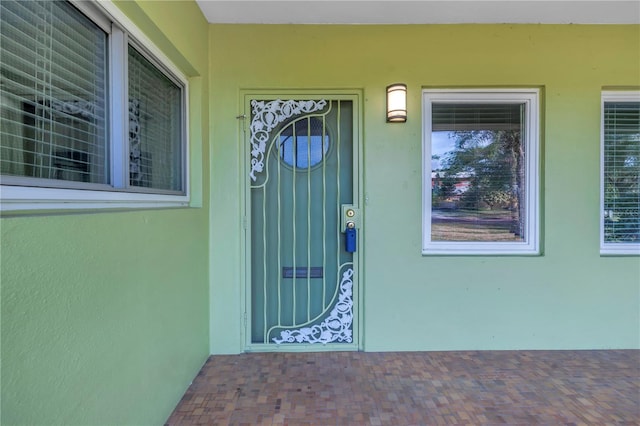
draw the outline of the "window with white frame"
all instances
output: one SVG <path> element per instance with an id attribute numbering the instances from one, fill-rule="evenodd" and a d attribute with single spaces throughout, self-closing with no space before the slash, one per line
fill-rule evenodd
<path id="1" fill-rule="evenodd" d="M 118 9 L 108 2 L 30 1 L 3 0 L 0 4 L 0 162 L 2 210 L 49 208 L 144 207 L 185 205 L 188 201 L 186 149 L 186 79 Z"/>
<path id="2" fill-rule="evenodd" d="M 602 96 L 601 151 L 601 238 L 601 245 L 600 249 L 602 254 L 633 254 L 640 255 L 640 91 L 604 91 Z"/>
<path id="3" fill-rule="evenodd" d="M 491 90 L 458 90 L 434 89 L 423 91 L 423 254 L 539 254 L 539 89 Z"/>

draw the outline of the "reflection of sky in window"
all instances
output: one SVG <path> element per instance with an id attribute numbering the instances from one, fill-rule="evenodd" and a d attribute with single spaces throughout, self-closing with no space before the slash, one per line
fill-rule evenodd
<path id="1" fill-rule="evenodd" d="M 455 139 L 453 136 L 453 132 L 443 131 L 437 131 L 431 133 L 431 153 L 432 157 L 431 162 L 431 169 L 435 171 L 443 168 L 442 161 L 447 153 L 455 150 Z M 440 159 L 434 159 L 433 156 L 438 156 Z"/>
<path id="2" fill-rule="evenodd" d="M 280 155 L 284 162 L 290 166 L 294 166 L 294 147 L 296 152 L 296 159 L 295 166 L 298 168 L 306 168 L 311 167 L 321 162 L 329 147 L 329 136 L 325 135 L 323 145 L 322 140 L 322 136 L 316 135 L 311 135 L 310 140 L 307 135 L 295 137 L 296 144 L 292 136 L 286 136 L 282 135 L 280 141 Z"/>
<path id="3" fill-rule="evenodd" d="M 447 131 L 436 131 L 431 133 L 431 153 L 432 157 L 431 162 L 431 168 L 433 172 L 444 168 L 443 161 L 447 154 L 456 150 L 456 139 L 455 132 Z M 487 147 L 495 141 L 493 132 L 486 132 L 484 136 L 491 135 L 492 137 L 485 139 L 477 139 L 477 147 Z M 433 156 L 438 156 L 438 159 L 434 159 Z"/>

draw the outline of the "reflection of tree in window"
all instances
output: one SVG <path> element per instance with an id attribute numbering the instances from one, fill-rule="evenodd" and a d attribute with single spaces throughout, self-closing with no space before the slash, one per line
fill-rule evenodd
<path id="1" fill-rule="evenodd" d="M 432 179 L 432 239 L 442 241 L 524 241 L 526 208 L 524 189 L 525 185 L 525 155 L 521 128 L 520 105 L 487 105 L 461 106 L 457 112 L 455 106 L 447 105 L 443 111 L 438 111 L 438 105 L 433 105 L 434 117 L 447 117 L 440 123 L 434 123 L 434 140 L 440 141 L 442 151 L 431 157 L 434 167 Z"/>
<path id="2" fill-rule="evenodd" d="M 326 132 L 321 119 L 315 117 L 311 117 L 295 122 L 286 128 L 281 132 L 278 146 L 281 159 L 288 165 L 296 168 L 307 169 L 320 163 L 324 158 L 329 148 L 329 136 Z"/>

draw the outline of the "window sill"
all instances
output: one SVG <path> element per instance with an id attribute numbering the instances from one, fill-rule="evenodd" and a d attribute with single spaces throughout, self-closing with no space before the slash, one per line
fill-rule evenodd
<path id="1" fill-rule="evenodd" d="M 452 243 L 448 242 L 436 243 L 431 243 L 422 249 L 422 256 L 428 256 L 432 255 L 479 256 L 485 255 L 488 256 L 496 255 L 503 256 L 541 256 L 540 250 L 537 246 L 530 244 L 479 243 Z"/>
<path id="2" fill-rule="evenodd" d="M 600 250 L 600 256 L 640 256 L 640 244 L 626 244 L 622 243 L 620 244 L 611 244 L 601 245 Z"/>
<path id="3" fill-rule="evenodd" d="M 47 188 L 12 186 L 2 185 L 0 189 L 0 213 L 12 213 L 42 211 L 116 209 L 141 209 L 189 207 L 189 195 L 175 195 L 106 191 Z"/>

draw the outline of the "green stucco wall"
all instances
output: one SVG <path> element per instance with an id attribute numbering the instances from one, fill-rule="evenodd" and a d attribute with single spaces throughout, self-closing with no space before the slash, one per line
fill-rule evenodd
<path id="1" fill-rule="evenodd" d="M 244 186 L 241 124 L 235 117 L 242 112 L 239 92 L 244 89 L 355 89 L 364 92 L 363 165 L 365 194 L 362 273 L 363 348 L 368 351 L 408 350 L 640 348 L 640 260 L 636 257 L 601 257 L 598 252 L 598 210 L 600 90 L 604 87 L 640 87 L 640 26 L 463 25 L 427 26 L 305 26 L 207 25 L 194 2 L 119 2 L 119 6 L 189 77 L 192 208 L 184 209 L 13 216 L 1 218 L 1 299 L 2 424 L 162 424 L 208 355 L 242 352 Z M 421 92 L 422 87 L 543 87 L 542 193 L 543 255 L 538 257 L 462 256 L 421 256 Z M 409 119 L 405 125 L 384 123 L 384 87 L 398 81 L 408 83 Z"/>
<path id="2" fill-rule="evenodd" d="M 241 89 L 361 89 L 364 93 L 364 191 L 369 203 L 364 207 L 364 264 L 362 270 L 363 349 L 370 351 L 486 349 L 640 348 L 640 260 L 636 257 L 600 257 L 599 252 L 599 148 L 600 94 L 603 87 L 640 87 L 640 26 L 539 25 L 311 26 L 213 25 L 210 32 L 213 205 L 217 216 L 211 223 L 212 242 L 211 345 L 212 353 L 234 353 L 243 350 L 241 335 L 243 250 L 242 239 L 243 191 L 247 177 L 237 174 L 242 163 L 241 128 L 234 117 L 243 112 L 239 99 Z M 464 256 L 421 256 L 421 154 L 422 146 L 421 89 L 425 87 L 461 87 L 541 87 L 543 95 L 542 148 L 542 255 L 537 257 Z M 385 86 L 398 81 L 408 84 L 408 123 L 386 124 L 384 117 Z"/>
<path id="3" fill-rule="evenodd" d="M 190 115 L 192 197 L 194 208 L 160 210 L 19 215 L 1 218 L 1 315 L 2 409 L 0 423 L 4 425 L 140 425 L 163 424 L 208 356 L 209 279 L 208 242 L 209 199 L 208 134 L 208 55 L 207 23 L 194 2 L 123 2 L 118 5 L 190 79 Z"/>

